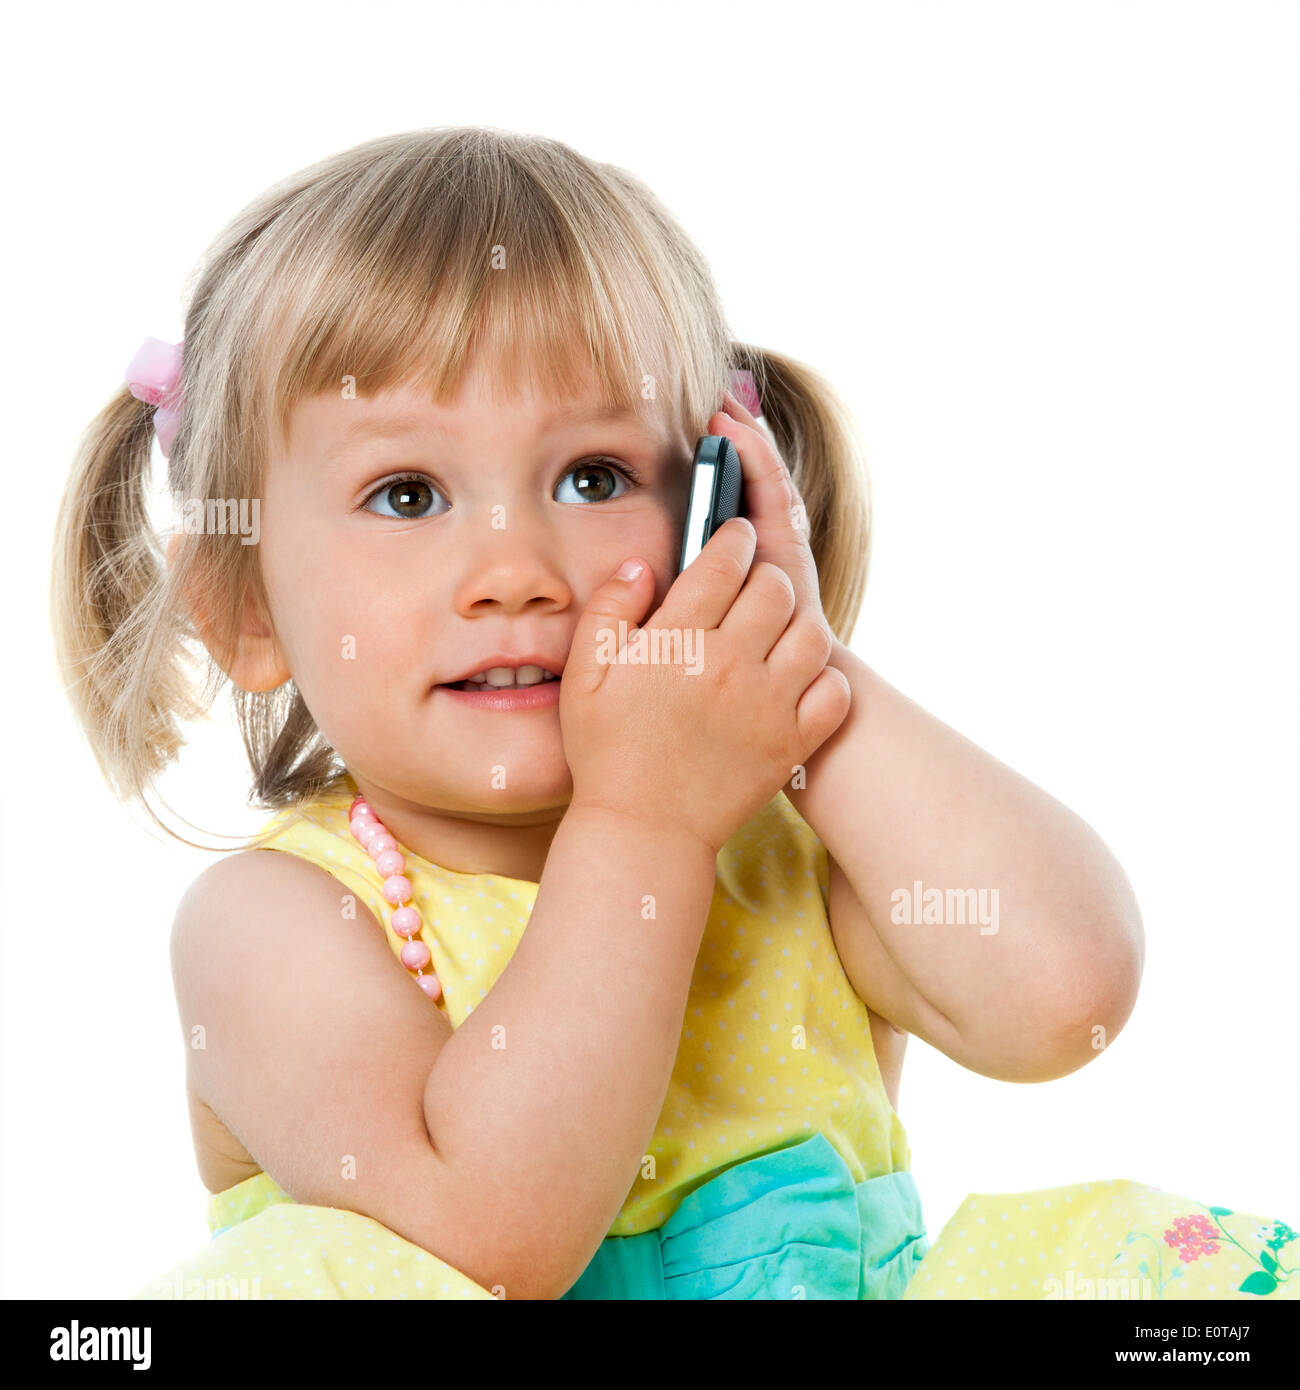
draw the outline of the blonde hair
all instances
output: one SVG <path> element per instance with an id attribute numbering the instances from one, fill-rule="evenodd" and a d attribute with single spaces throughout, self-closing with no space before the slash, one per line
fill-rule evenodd
<path id="1" fill-rule="evenodd" d="M 454 398 L 469 359 L 482 347 L 502 396 L 525 380 L 538 392 L 568 398 L 592 371 L 610 407 L 636 409 L 650 378 L 693 442 L 719 407 L 732 368 L 752 371 L 766 421 L 804 501 L 826 617 L 847 643 L 862 599 L 870 551 L 870 501 L 865 459 L 851 417 L 825 379 L 800 362 L 731 339 L 707 265 L 674 218 L 639 180 L 615 166 L 594 162 L 556 140 L 476 126 L 435 128 L 380 137 L 318 162 L 270 187 L 221 232 L 195 272 L 183 333 L 183 414 L 168 462 L 167 486 L 175 501 L 260 497 L 265 467 L 297 401 L 354 379 L 358 395 L 402 385 L 428 385 L 440 404 Z M 200 608 L 212 644 L 233 643 L 249 592 L 269 611 L 255 547 L 227 534 L 186 534 L 169 568 L 146 507 L 155 411 L 123 386 L 85 430 L 79 445 L 58 520 L 50 603 L 62 679 L 103 774 L 119 799 L 140 798 L 182 747 L 184 722 L 205 714 L 227 677 L 198 634 L 189 604 Z M 291 680 L 271 692 L 231 691 L 254 779 L 250 800 L 270 811 L 292 806 L 342 782 L 346 772 Z"/>

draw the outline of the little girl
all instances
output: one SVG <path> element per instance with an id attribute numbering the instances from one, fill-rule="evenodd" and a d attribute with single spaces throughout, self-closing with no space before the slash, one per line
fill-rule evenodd
<path id="1" fill-rule="evenodd" d="M 1144 953 L 1139 913 L 1125 876 L 1098 837 L 1067 809 L 912 704 L 848 650 L 870 552 L 868 491 L 853 425 L 822 378 L 787 358 L 732 341 L 708 269 L 677 223 L 637 179 L 553 141 L 482 128 L 441 128 L 376 139 L 284 179 L 233 220 L 206 257 L 177 346 L 148 340 L 84 439 L 62 507 L 53 589 L 57 645 L 70 696 L 114 791 L 140 800 L 179 749 L 183 726 L 230 680 L 265 830 L 200 875 L 177 908 L 171 943 L 193 1133 L 212 1241 L 137 1297 L 670 1299 L 725 1298 L 1079 1297 L 1088 1280 L 1128 1280 L 1134 1297 L 1288 1295 L 1290 1228 L 1122 1181 L 968 1199 L 930 1248 L 896 1099 L 907 1033 L 988 1077 L 1037 1082 L 1075 1071 L 1116 1035 L 1133 1007 Z M 742 460 L 746 518 L 727 522 L 677 577 L 693 445 L 699 434 L 726 435 Z M 155 434 L 182 522 L 161 554 L 144 505 Z"/>

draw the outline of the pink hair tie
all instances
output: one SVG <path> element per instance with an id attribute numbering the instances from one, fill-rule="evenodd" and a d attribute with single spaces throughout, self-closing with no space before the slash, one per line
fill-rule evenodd
<path id="1" fill-rule="evenodd" d="M 758 419 L 762 413 L 762 407 L 752 373 L 748 370 L 738 369 L 730 373 L 731 391 L 742 406 Z"/>
<path id="2" fill-rule="evenodd" d="M 145 338 L 126 369 L 126 379 L 131 395 L 156 408 L 153 420 L 161 454 L 167 458 L 179 426 L 182 402 L 181 381 L 183 340 L 172 345 L 156 338 Z"/>

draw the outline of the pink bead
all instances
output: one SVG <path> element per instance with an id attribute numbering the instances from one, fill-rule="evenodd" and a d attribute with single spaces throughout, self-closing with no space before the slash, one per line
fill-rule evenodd
<path id="1" fill-rule="evenodd" d="M 349 807 L 349 824 L 352 834 L 367 850 L 384 879 L 381 890 L 386 900 L 397 908 L 390 919 L 394 933 L 407 939 L 401 951 L 401 959 L 408 969 L 421 973 L 431 960 L 431 951 L 422 941 L 414 940 L 423 926 L 420 914 L 407 904 L 414 893 L 411 883 L 405 874 L 406 861 L 395 839 L 378 819 L 369 805 L 359 793 Z M 427 997 L 436 1002 L 442 995 L 441 983 L 432 971 L 415 975 Z"/>
<path id="2" fill-rule="evenodd" d="M 377 834 L 384 833 L 384 827 L 378 822 L 368 818 L 356 818 L 350 823 L 350 827 L 356 839 L 366 846 L 372 837 Z"/>
<path id="3" fill-rule="evenodd" d="M 412 894 L 412 887 L 408 878 L 403 875 L 396 875 L 386 879 L 382 886 L 382 892 L 387 901 L 394 905 L 401 905 L 408 901 Z"/>
<path id="4" fill-rule="evenodd" d="M 402 873 L 405 868 L 405 857 L 395 849 L 386 849 L 375 858 L 377 870 L 385 877 Z"/>
<path id="5" fill-rule="evenodd" d="M 413 940 L 406 942 L 401 951 L 401 958 L 404 964 L 410 969 L 421 969 L 429 963 L 431 954 L 428 947 L 422 942 Z"/>
<path id="6" fill-rule="evenodd" d="M 417 935 L 421 928 L 422 922 L 419 912 L 410 907 L 400 907 L 393 913 L 391 923 L 394 933 L 405 938 Z"/>

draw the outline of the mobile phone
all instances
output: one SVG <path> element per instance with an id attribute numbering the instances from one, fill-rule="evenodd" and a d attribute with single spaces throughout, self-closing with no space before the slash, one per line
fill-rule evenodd
<path id="1" fill-rule="evenodd" d="M 711 537 L 727 520 L 744 514 L 742 471 L 738 450 L 726 436 L 704 435 L 697 442 L 693 460 L 688 511 L 679 558 L 679 574 L 694 560 Z"/>

